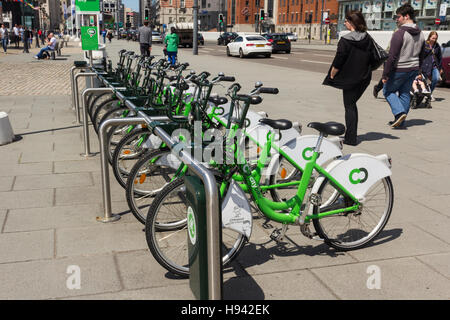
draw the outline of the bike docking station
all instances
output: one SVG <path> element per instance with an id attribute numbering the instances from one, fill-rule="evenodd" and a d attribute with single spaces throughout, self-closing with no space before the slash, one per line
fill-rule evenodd
<path id="1" fill-rule="evenodd" d="M 163 116 L 149 117 L 130 101 L 125 98 L 120 92 L 116 92 L 117 97 L 129 108 L 137 112 L 137 117 L 109 119 L 101 124 L 99 130 L 103 200 L 104 210 L 104 217 L 97 217 L 98 222 L 112 222 L 120 219 L 119 215 L 112 214 L 110 184 L 107 156 L 108 149 L 106 139 L 107 129 L 113 126 L 128 124 L 146 124 L 153 134 L 160 138 L 180 161 L 184 162 L 188 167 L 190 175 L 186 176 L 186 190 L 189 207 L 187 214 L 189 257 L 190 273 L 190 283 L 191 289 L 197 299 L 222 300 L 222 263 L 220 246 L 221 242 L 221 223 L 218 188 L 213 173 L 197 160 L 187 151 L 179 148 L 179 143 L 174 140 L 164 129 L 159 126 L 162 122 L 170 121 L 169 117 Z"/>

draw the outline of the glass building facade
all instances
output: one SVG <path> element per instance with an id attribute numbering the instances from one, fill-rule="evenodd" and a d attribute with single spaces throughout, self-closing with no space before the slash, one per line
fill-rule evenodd
<path id="1" fill-rule="evenodd" d="M 352 10 L 361 10 L 365 18 L 369 30 L 393 30 L 397 27 L 394 19 L 396 9 L 402 5 L 408 3 L 414 8 L 417 24 L 423 30 L 446 30 L 450 30 L 448 23 L 450 19 L 450 0 L 363 0 L 358 0 L 354 1 L 344 0 L 338 0 L 339 4 L 339 10 L 338 31 L 345 30 L 344 21 L 346 12 Z M 441 4 L 447 4 L 447 8 L 445 14 L 445 21 L 441 21 L 439 28 L 435 23 L 435 19 L 440 17 L 440 12 Z"/>

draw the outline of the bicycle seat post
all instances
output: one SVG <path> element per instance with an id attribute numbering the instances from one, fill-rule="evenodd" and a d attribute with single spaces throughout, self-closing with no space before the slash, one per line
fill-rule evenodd
<path id="1" fill-rule="evenodd" d="M 321 131 L 315 147 L 314 152 L 318 152 L 319 154 L 320 150 L 321 144 L 324 136 L 322 132 Z"/>

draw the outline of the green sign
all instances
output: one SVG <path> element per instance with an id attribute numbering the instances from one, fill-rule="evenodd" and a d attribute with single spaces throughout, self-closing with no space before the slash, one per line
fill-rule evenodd
<path id="1" fill-rule="evenodd" d="M 100 9 L 99 0 L 76 0 L 75 4 L 76 8 L 76 11 L 83 12 L 96 12 L 100 11 Z"/>
<path id="2" fill-rule="evenodd" d="M 95 27 L 91 26 L 82 26 L 81 29 L 81 34 L 82 50 L 98 50 L 98 29 L 95 25 Z"/>

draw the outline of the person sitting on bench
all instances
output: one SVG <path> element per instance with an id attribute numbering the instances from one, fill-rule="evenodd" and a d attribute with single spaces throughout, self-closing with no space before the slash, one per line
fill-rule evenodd
<path id="1" fill-rule="evenodd" d="M 44 52 L 49 51 L 54 51 L 56 46 L 57 40 L 53 33 L 49 33 L 48 37 L 47 46 L 43 47 L 40 51 L 34 58 L 38 59 L 42 59 L 43 57 Z"/>

